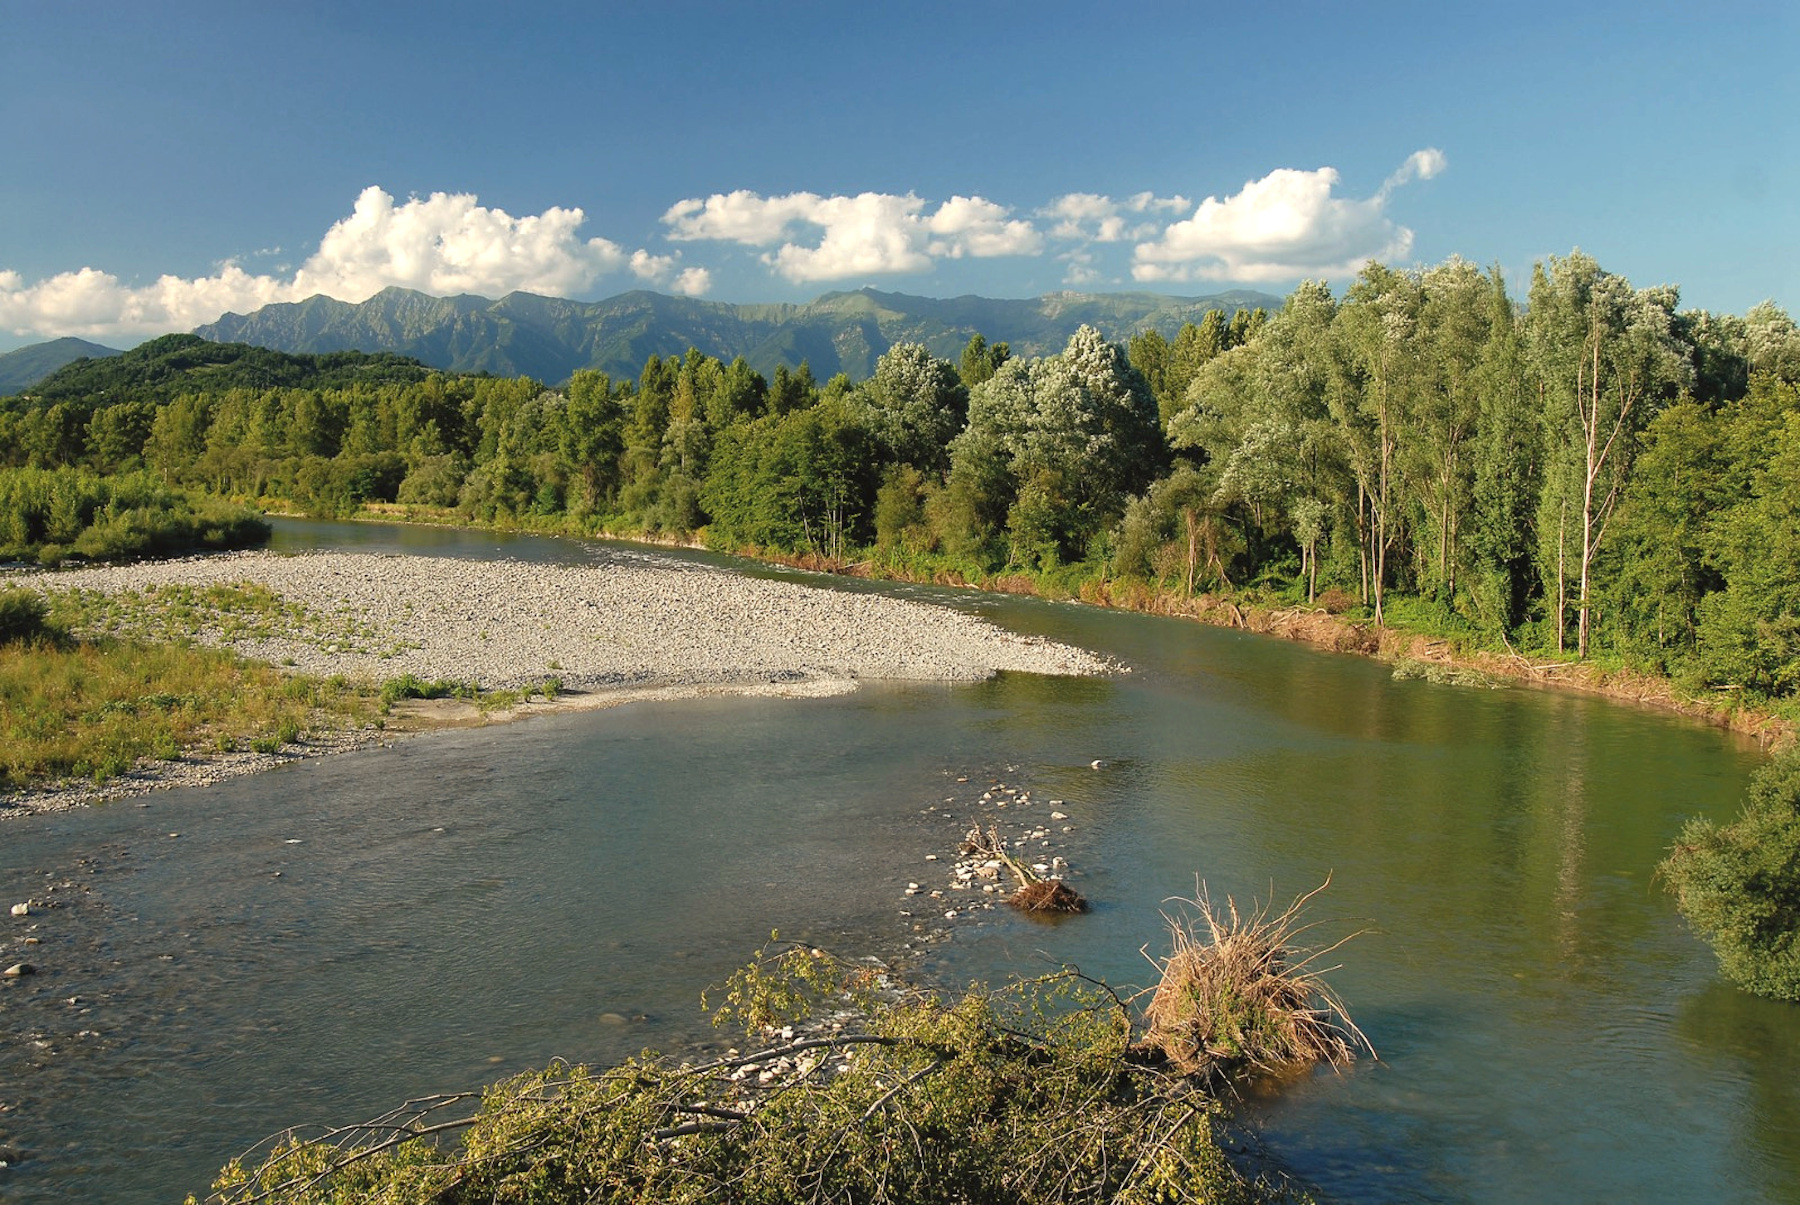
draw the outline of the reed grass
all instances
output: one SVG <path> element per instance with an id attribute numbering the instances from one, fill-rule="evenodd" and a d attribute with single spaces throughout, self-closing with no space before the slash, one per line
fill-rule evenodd
<path id="1" fill-rule="evenodd" d="M 1318 964 L 1356 933 L 1315 951 L 1300 947 L 1297 941 L 1316 924 L 1303 921 L 1302 912 L 1328 885 L 1329 881 L 1276 913 L 1270 903 L 1259 903 L 1243 914 L 1229 896 L 1223 906 L 1213 904 L 1202 882 L 1188 904 L 1193 913 L 1168 918 L 1172 950 L 1165 959 L 1151 958 L 1161 975 L 1144 1015 L 1147 1026 L 1142 1045 L 1157 1051 L 1175 1068 L 1188 1074 L 1273 1070 L 1298 1064 L 1346 1065 L 1369 1043 L 1323 976 L 1331 969 Z"/>

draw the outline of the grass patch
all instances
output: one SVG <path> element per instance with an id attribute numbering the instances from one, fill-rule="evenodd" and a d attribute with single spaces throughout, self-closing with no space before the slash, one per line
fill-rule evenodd
<path id="1" fill-rule="evenodd" d="M 409 673 L 386 680 L 380 688 L 380 701 L 387 706 L 406 699 L 427 699 L 454 698 L 476 700 L 481 694 L 478 684 L 454 679 L 428 680 Z"/>
<path id="2" fill-rule="evenodd" d="M 375 715 L 374 691 L 336 679 L 293 677 L 222 651 L 189 644 L 149 644 L 111 639 L 55 642 L 43 639 L 0 646 L 0 786 L 14 788 L 71 776 L 103 782 L 128 770 L 141 759 L 172 760 L 188 752 L 292 743 L 310 726 L 360 724 Z"/>
<path id="3" fill-rule="evenodd" d="M 562 679 L 553 676 L 515 688 L 483 689 L 477 682 L 452 679 L 427 680 L 409 673 L 386 680 L 381 686 L 379 696 L 384 710 L 405 699 L 433 699 L 452 698 L 468 701 L 484 712 L 509 708 L 538 697 L 551 700 L 561 693 L 563 686 Z"/>
<path id="4" fill-rule="evenodd" d="M 51 591 L 48 595 L 52 620 L 77 635 L 113 637 L 143 642 L 299 640 L 333 651 L 364 652 L 381 644 L 381 630 L 348 608 L 334 614 L 323 614 L 286 599 L 265 585 L 244 581 L 200 586 L 176 584 L 109 593 L 83 589 Z M 396 646 L 379 650 L 390 655 Z"/>

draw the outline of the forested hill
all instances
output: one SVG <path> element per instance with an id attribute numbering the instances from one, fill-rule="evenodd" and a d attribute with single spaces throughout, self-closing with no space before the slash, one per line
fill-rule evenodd
<path id="1" fill-rule="evenodd" d="M 740 357 L 765 376 L 805 361 L 820 381 L 844 372 L 856 381 L 870 378 L 881 355 L 899 343 L 921 344 L 938 357 L 955 358 L 977 332 L 1024 355 L 1054 354 L 1085 323 L 1117 342 L 1151 329 L 1169 338 L 1210 310 L 1278 309 L 1281 298 L 1245 290 L 1187 299 L 1143 293 L 1107 294 L 1057 293 L 1032 299 L 926 298 L 866 289 L 826 294 L 809 304 L 736 305 L 636 291 L 589 303 L 516 292 L 496 301 L 470 295 L 440 298 L 392 287 L 357 305 L 317 296 L 302 302 L 270 305 L 248 315 L 229 314 L 195 332 L 208 340 L 246 343 L 290 352 L 383 351 L 409 356 L 442 370 L 525 376 L 556 385 L 582 369 L 597 369 L 615 378 L 635 376 L 650 358 L 682 355 L 690 348 L 727 362 Z"/>
<path id="2" fill-rule="evenodd" d="M 114 349 L 77 338 L 65 337 L 0 354 L 0 397 L 23 391 L 71 362 L 83 358 L 111 357 L 120 354 Z"/>
<path id="3" fill-rule="evenodd" d="M 338 352 L 319 355 L 286 353 L 240 343 L 218 343 L 192 334 L 160 336 L 124 353 L 72 361 L 35 384 L 28 392 L 33 405 L 65 404 L 83 413 L 116 402 L 165 403 L 184 393 L 212 393 L 242 388 L 258 391 L 285 388 L 340 389 L 357 385 L 408 384 L 423 380 L 432 371 L 418 361 L 386 353 Z"/>

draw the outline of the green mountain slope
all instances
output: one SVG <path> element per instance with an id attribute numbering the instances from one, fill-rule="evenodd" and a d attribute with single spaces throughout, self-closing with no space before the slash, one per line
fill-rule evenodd
<path id="1" fill-rule="evenodd" d="M 17 349 L 0 355 L 0 397 L 23 392 L 66 365 L 83 358 L 102 358 L 119 355 L 118 350 L 77 338 L 65 337 Z"/>
<path id="2" fill-rule="evenodd" d="M 245 388 L 259 390 L 284 387 L 335 388 L 358 382 L 411 382 L 424 379 L 432 370 L 416 361 L 386 353 L 341 352 L 316 355 L 287 353 L 241 343 L 219 343 L 186 333 L 155 338 L 133 349 L 103 359 L 76 359 L 37 383 L 31 390 L 32 406 L 65 403 L 83 413 L 110 402 L 124 400 L 166 402 L 187 391 Z"/>

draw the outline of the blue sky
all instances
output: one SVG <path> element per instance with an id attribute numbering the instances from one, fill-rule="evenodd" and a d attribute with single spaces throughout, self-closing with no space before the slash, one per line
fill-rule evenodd
<path id="1" fill-rule="evenodd" d="M 861 285 L 928 295 L 1030 296 L 1067 288 L 1202 294 L 1243 286 L 1282 294 L 1305 276 L 1345 283 L 1369 256 L 1405 266 L 1460 256 L 1504 268 L 1520 293 L 1532 262 L 1579 247 L 1637 285 L 1679 283 L 1684 305 L 1737 313 L 1768 297 L 1792 311 L 1799 297 L 1800 21 L 1792 4 L 1317 5 L 823 4 L 71 4 L 0 0 L 0 350 L 70 333 L 118 346 L 315 291 L 358 301 L 386 284 L 497 296 L 514 289 L 594 299 L 641 286 L 731 301 L 800 300 Z"/>

